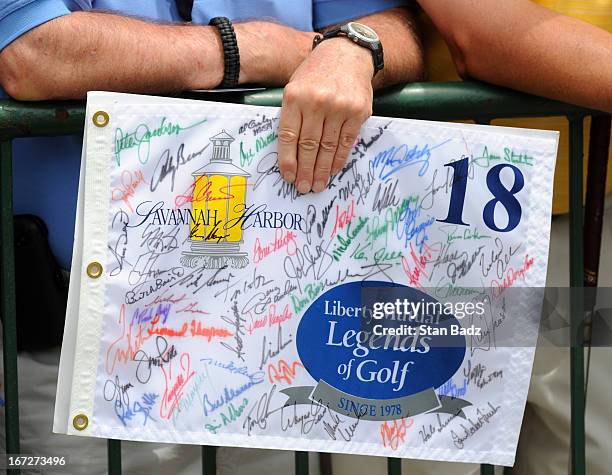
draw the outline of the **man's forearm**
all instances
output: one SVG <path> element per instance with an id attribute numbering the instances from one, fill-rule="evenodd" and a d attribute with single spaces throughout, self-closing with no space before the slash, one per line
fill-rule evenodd
<path id="1" fill-rule="evenodd" d="M 460 74 L 539 95 L 594 108 L 612 111 L 612 34 L 581 21 L 558 14 L 526 0 L 419 0 L 420 5 L 431 18 L 448 43 Z"/>
<path id="2" fill-rule="evenodd" d="M 2 85 L 12 97 L 24 100 L 71 98 L 82 98 L 88 90 L 97 89 L 139 93 L 170 92 L 185 89 L 214 87 L 221 81 L 223 72 L 220 38 L 211 27 L 180 26 L 155 24 L 116 15 L 101 13 L 78 12 L 55 19 L 32 30 L 16 40 L 0 54 L 0 62 Z"/>
<path id="3" fill-rule="evenodd" d="M 32 30 L 16 40 L 0 53 L 0 83 L 12 97 L 23 100 L 83 98 L 88 90 L 98 89 L 140 93 L 164 93 L 185 90 L 214 88 L 221 82 L 223 75 L 223 53 L 219 35 L 215 27 L 190 25 L 156 24 L 118 15 L 95 12 L 77 12 L 50 21 Z M 309 52 L 312 35 L 271 23 L 253 22 L 234 25 L 241 54 L 241 69 L 240 82 L 260 82 L 268 84 L 284 84 L 294 70 Z M 278 43 L 272 37 L 281 37 L 288 47 L 269 47 Z"/>
<path id="4" fill-rule="evenodd" d="M 375 89 L 395 84 L 422 80 L 424 76 L 424 68 L 422 48 L 415 21 L 412 12 L 405 8 L 394 8 L 354 20 L 368 26 L 375 30 L 379 36 L 384 50 L 384 69 L 374 77 L 373 85 Z"/>

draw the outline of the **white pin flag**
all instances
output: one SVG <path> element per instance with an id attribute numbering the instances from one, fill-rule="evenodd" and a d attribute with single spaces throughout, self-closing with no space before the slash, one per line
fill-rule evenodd
<path id="1" fill-rule="evenodd" d="M 557 132 L 372 117 L 364 124 L 344 170 L 332 178 L 325 192 L 301 195 L 280 177 L 277 164 L 278 108 L 94 92 L 88 98 L 69 300 L 56 403 L 54 431 L 76 435 L 131 440 L 318 451 L 512 465 L 528 390 L 538 328 L 548 257 L 553 175 L 558 139 Z"/>

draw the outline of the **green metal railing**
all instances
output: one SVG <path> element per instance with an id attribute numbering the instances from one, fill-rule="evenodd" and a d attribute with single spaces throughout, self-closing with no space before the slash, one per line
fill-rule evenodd
<path id="1" fill-rule="evenodd" d="M 374 115 L 435 120 L 451 120 L 472 119 L 485 125 L 495 118 L 566 116 L 570 126 L 570 282 L 572 287 L 582 287 L 584 270 L 583 251 L 583 118 L 589 115 L 596 115 L 600 112 L 516 92 L 476 82 L 457 82 L 453 83 L 417 83 L 385 90 L 374 98 Z M 4 318 L 3 336 L 6 437 L 6 453 L 20 453 L 17 377 L 16 312 L 14 270 L 12 206 L 12 165 L 11 140 L 18 137 L 50 136 L 83 133 L 85 108 L 83 102 L 41 103 L 23 103 L 0 99 L 0 309 Z M 579 342 L 571 347 L 571 475 L 585 475 L 584 350 Z M 257 105 L 280 106 L 283 90 L 273 89 L 259 92 L 245 93 L 220 93 L 194 96 L 201 99 Z M 121 474 L 121 441 L 108 440 L 108 472 L 112 475 Z M 212 475 L 216 473 L 216 447 L 203 446 L 202 451 L 202 473 Z M 583 319 L 583 298 L 579 295 L 571 300 L 571 324 L 577 335 Z M 295 452 L 295 475 L 308 475 L 308 452 Z M 388 475 L 401 475 L 401 459 L 388 458 Z M 494 466 L 481 465 L 481 475 L 494 475 Z M 8 473 L 19 473 L 14 469 Z"/>

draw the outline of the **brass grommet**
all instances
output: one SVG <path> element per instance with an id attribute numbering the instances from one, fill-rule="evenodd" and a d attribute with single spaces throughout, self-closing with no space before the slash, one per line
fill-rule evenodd
<path id="1" fill-rule="evenodd" d="M 109 115 L 107 112 L 103 111 L 98 111 L 93 114 L 92 120 L 95 126 L 100 127 L 105 127 L 109 122 Z"/>
<path id="2" fill-rule="evenodd" d="M 87 275 L 91 278 L 97 278 L 101 276 L 103 271 L 103 269 L 102 265 L 98 262 L 93 262 L 89 263 L 86 269 Z"/>
<path id="3" fill-rule="evenodd" d="M 84 414 L 77 414 L 73 419 L 73 427 L 77 430 L 81 431 L 86 429 L 88 425 L 89 421 L 87 416 Z"/>

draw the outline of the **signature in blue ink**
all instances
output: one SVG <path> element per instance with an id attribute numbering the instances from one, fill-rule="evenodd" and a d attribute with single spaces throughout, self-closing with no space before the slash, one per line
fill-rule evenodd
<path id="1" fill-rule="evenodd" d="M 244 393 L 252 387 L 263 382 L 265 374 L 263 371 L 257 371 L 253 373 L 245 375 L 247 379 L 244 383 L 233 387 L 224 386 L 220 393 L 220 395 L 214 399 L 211 399 L 208 394 L 205 394 L 203 398 L 203 411 L 205 416 L 206 416 L 223 407 Z"/>
<path id="2" fill-rule="evenodd" d="M 158 394 L 150 393 L 145 393 L 142 397 L 141 403 L 138 401 L 134 402 L 132 406 L 127 406 L 123 408 L 123 414 L 117 413 L 118 418 L 122 422 L 124 426 L 127 426 L 127 421 L 129 421 L 138 414 L 142 414 L 143 418 L 142 425 L 145 426 L 149 419 L 156 421 L 150 415 L 152 408 L 155 404 L 156 400 L 159 396 Z"/>
<path id="3" fill-rule="evenodd" d="M 398 146 L 393 146 L 377 154 L 374 158 L 373 162 L 374 168 L 379 170 L 379 179 L 385 180 L 400 170 L 412 165 L 420 165 L 418 176 L 423 176 L 428 169 L 431 152 L 436 149 L 449 142 L 451 139 L 445 141 L 432 147 L 428 144 L 421 146 L 415 145 L 411 148 L 406 144 L 402 144 Z"/>
<path id="4" fill-rule="evenodd" d="M 146 308 L 146 307 L 141 310 L 140 308 L 136 308 L 133 316 L 131 324 L 143 324 L 149 322 L 158 315 L 161 320 L 161 324 L 166 324 L 167 319 L 169 315 L 171 307 L 171 304 L 159 304 L 157 308 L 153 307 Z"/>
<path id="5" fill-rule="evenodd" d="M 417 224 L 417 219 L 421 214 L 422 208 L 420 204 L 410 203 L 400 214 L 398 218 L 398 224 L 396 228 L 396 235 L 398 239 L 403 240 L 404 247 L 407 248 L 410 241 L 414 239 L 415 244 L 421 253 L 425 243 L 429 238 L 426 232 L 429 227 L 435 222 L 435 218 L 430 216 Z"/>
<path id="6" fill-rule="evenodd" d="M 448 381 L 438 388 L 438 396 L 450 396 L 453 398 L 457 398 L 465 396 L 469 382 L 468 378 L 464 378 L 462 386 L 457 386 L 452 379 Z"/>
<path id="7" fill-rule="evenodd" d="M 114 380 L 110 378 L 104 383 L 103 394 L 105 400 L 113 403 L 115 414 L 125 427 L 127 422 L 134 418 L 137 414 L 142 414 L 143 418 L 143 427 L 149 419 L 156 421 L 150 415 L 151 410 L 159 396 L 158 394 L 150 393 L 145 393 L 142 397 L 141 401 L 137 401 L 132 404 L 130 402 L 129 390 L 134 387 L 131 383 L 122 384 L 116 375 Z"/>
<path id="8" fill-rule="evenodd" d="M 203 358 L 199 360 L 209 365 L 223 369 L 233 374 L 238 374 L 243 375 L 249 377 L 248 370 L 247 366 L 236 366 L 232 360 L 228 363 L 224 363 L 214 359 L 210 358 Z"/>

